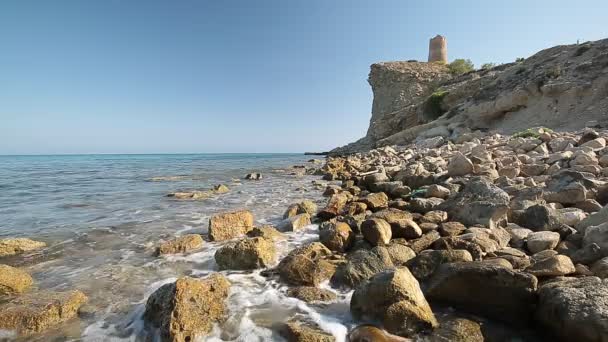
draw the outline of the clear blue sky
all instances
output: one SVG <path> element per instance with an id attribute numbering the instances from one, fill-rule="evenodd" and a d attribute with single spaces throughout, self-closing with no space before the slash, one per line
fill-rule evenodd
<path id="1" fill-rule="evenodd" d="M 439 33 L 448 37 L 449 59 L 470 58 L 477 65 L 486 62 L 508 62 L 550 46 L 608 37 L 608 1 L 511 0 L 507 1 L 440 1 L 274 0 L 158 1 L 100 0 L 50 1 L 9 0 L 0 2 L 0 154 L 206 152 L 298 152 L 308 150 L 324 150 L 350 142 L 364 135 L 369 121 L 372 96 L 366 80 L 370 63 L 392 60 L 426 59 L 429 38 Z"/>

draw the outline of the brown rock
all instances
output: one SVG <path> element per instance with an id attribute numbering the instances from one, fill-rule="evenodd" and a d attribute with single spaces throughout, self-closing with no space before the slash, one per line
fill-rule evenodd
<path id="1" fill-rule="evenodd" d="M 366 204 L 370 210 L 375 211 L 387 208 L 388 206 L 388 197 L 385 193 L 381 192 L 377 193 L 372 193 L 368 195 L 364 198 L 363 197 L 362 202 Z"/>
<path id="2" fill-rule="evenodd" d="M 319 218 L 327 220 L 339 215 L 342 211 L 348 200 L 347 194 L 342 193 L 338 193 L 331 196 L 325 208 L 318 213 L 317 215 Z"/>
<path id="3" fill-rule="evenodd" d="M 322 330 L 304 325 L 294 322 L 286 322 L 280 329 L 280 334 L 289 342 L 335 342 L 335 338 L 331 335 L 322 331 Z"/>
<path id="4" fill-rule="evenodd" d="M 12 267 L 7 265 L 0 264 L 0 295 L 8 295 L 12 294 L 21 293 L 28 289 L 33 283 L 32 277 L 26 272 L 17 268 Z"/>
<path id="5" fill-rule="evenodd" d="M 216 251 L 215 256 L 216 262 L 221 270 L 248 270 L 267 267 L 275 262 L 276 258 L 276 250 L 274 242 L 271 240 L 259 237 L 247 238 L 227 244 Z"/>
<path id="6" fill-rule="evenodd" d="M 466 229 L 466 228 L 462 223 L 458 222 L 446 222 L 439 225 L 439 233 L 443 236 L 457 236 L 463 233 Z"/>
<path id="7" fill-rule="evenodd" d="M 307 286 L 299 286 L 301 287 L 290 288 L 287 292 L 288 296 L 297 298 L 304 301 L 308 303 L 321 302 L 329 302 L 334 300 L 338 297 L 335 293 L 329 290 L 315 287 Z"/>
<path id="8" fill-rule="evenodd" d="M 247 210 L 241 210 L 232 212 L 224 213 L 212 216 L 209 222 L 209 238 L 213 241 L 221 241 L 230 239 L 244 235 L 253 228 L 253 220 L 254 222 L 253 214 Z"/>
<path id="9" fill-rule="evenodd" d="M 198 249 L 202 247 L 204 242 L 201 235 L 197 234 L 189 234 L 177 238 L 173 240 L 167 241 L 163 243 L 157 248 L 156 253 L 157 255 L 174 254 L 179 253 L 183 253 Z"/>
<path id="10" fill-rule="evenodd" d="M 281 230 L 289 232 L 298 231 L 311 224 L 311 218 L 309 214 L 303 213 L 304 214 L 299 214 L 295 216 L 290 217 L 284 220 L 280 226 Z"/>
<path id="11" fill-rule="evenodd" d="M 12 239 L 0 239 L 0 257 L 4 257 L 19 254 L 30 251 L 35 250 L 46 247 L 46 243 L 32 240 L 27 238 L 16 238 Z"/>
<path id="12" fill-rule="evenodd" d="M 366 241 L 367 241 L 374 246 L 383 245 L 389 244 L 392 234 L 391 225 L 384 220 L 377 218 L 370 218 L 362 223 L 361 228 L 361 232 Z"/>
<path id="13" fill-rule="evenodd" d="M 355 239 L 355 234 L 347 223 L 341 222 L 322 224 L 319 230 L 319 236 L 320 242 L 324 244 L 330 251 L 345 252 L 352 247 Z"/>
<path id="14" fill-rule="evenodd" d="M 280 232 L 274 227 L 270 225 L 263 225 L 265 226 L 255 227 L 247 233 L 247 236 L 252 237 L 260 237 L 276 241 L 277 240 L 283 240 L 286 238 L 285 235 Z"/>
<path id="15" fill-rule="evenodd" d="M 336 266 L 324 259 L 332 255 L 331 251 L 318 241 L 310 244 L 294 249 L 281 261 L 277 267 L 280 276 L 283 281 L 289 284 L 307 286 L 317 286 L 322 282 L 330 278 L 335 271 Z"/>

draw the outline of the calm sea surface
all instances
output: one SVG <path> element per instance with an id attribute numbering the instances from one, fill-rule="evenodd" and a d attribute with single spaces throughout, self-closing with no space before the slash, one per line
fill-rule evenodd
<path id="1" fill-rule="evenodd" d="M 163 284 L 183 275 L 203 276 L 217 269 L 213 256 L 222 243 L 207 242 L 204 248 L 196 253 L 158 258 L 153 256 L 154 247 L 161 241 L 188 233 L 206 233 L 208 218 L 215 213 L 228 210 L 246 208 L 254 213 L 257 224 L 280 222 L 282 214 L 289 204 L 304 199 L 312 199 L 322 205 L 325 201 L 311 183 L 319 177 L 291 175 L 289 165 L 305 165 L 310 158 L 299 154 L 184 154 L 180 155 L 77 155 L 55 156 L 0 156 L 0 237 L 26 237 L 47 242 L 47 249 L 5 261 L 23 268 L 32 274 L 37 288 L 58 291 L 77 288 L 89 295 L 91 309 L 95 314 L 28 340 L 134 341 L 149 338 L 155 334 L 143 325 L 142 316 L 146 297 Z M 343 341 L 350 318 L 348 311 L 348 294 L 340 294 L 338 302 L 322 307 L 311 307 L 298 300 L 285 296 L 285 287 L 254 272 L 225 272 L 233 284 L 228 304 L 230 316 L 224 324 L 218 325 L 207 340 L 253 341 L 282 340 L 271 328 L 276 323 L 294 317 L 314 322 Z M 232 191 L 208 200 L 196 201 L 177 200 L 166 197 L 167 193 L 179 190 L 206 189 L 221 183 L 228 185 Z M 289 233 L 287 241 L 277 243 L 282 257 L 292 248 L 316 239 L 318 226 L 312 225 L 302 232 Z M 262 172 L 265 178 L 260 181 L 242 181 L 245 174 L 253 171 Z"/>

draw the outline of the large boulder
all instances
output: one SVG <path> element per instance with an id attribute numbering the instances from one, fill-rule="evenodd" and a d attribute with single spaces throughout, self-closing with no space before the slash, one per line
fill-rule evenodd
<path id="1" fill-rule="evenodd" d="M 348 196 L 344 193 L 340 192 L 342 193 L 337 193 L 332 195 L 329 199 L 327 204 L 325 208 L 320 211 L 317 215 L 320 219 L 328 220 L 339 215 L 342 211 L 348 200 Z"/>
<path id="2" fill-rule="evenodd" d="M 343 222 L 326 222 L 319 227 L 319 241 L 323 244 L 330 250 L 343 253 L 351 248 L 355 239 L 355 234 L 347 223 Z"/>
<path id="3" fill-rule="evenodd" d="M 392 235 L 392 230 L 390 224 L 384 220 L 379 218 L 371 218 L 361 223 L 361 232 L 366 241 L 367 241 L 374 246 L 383 245 L 388 245 L 391 239 Z"/>
<path id="4" fill-rule="evenodd" d="M 578 223 L 575 227 L 579 232 L 584 233 L 587 228 L 593 226 L 598 226 L 608 221 L 608 205 L 600 210 L 592 214 L 585 219 Z"/>
<path id="5" fill-rule="evenodd" d="M 440 266 L 429 280 L 426 293 L 429 298 L 472 313 L 486 316 L 497 320 L 519 325 L 527 325 L 533 313 L 536 297 L 538 281 L 536 277 L 529 274 L 516 272 L 507 268 L 480 262 L 467 262 L 465 263 L 448 263 Z"/>
<path id="6" fill-rule="evenodd" d="M 264 225 L 259 227 L 255 227 L 250 231 L 247 234 L 248 237 L 260 237 L 276 241 L 277 240 L 285 240 L 286 238 L 284 234 L 280 232 L 274 227 L 271 225 Z"/>
<path id="7" fill-rule="evenodd" d="M 440 319 L 440 326 L 436 329 L 428 336 L 420 336 L 420 339 L 415 339 L 417 342 L 418 340 L 432 342 L 478 342 L 491 341 L 491 339 L 485 339 L 480 324 L 471 320 L 463 318 L 453 318 L 451 317 L 447 319 Z"/>
<path id="8" fill-rule="evenodd" d="M 445 263 L 460 262 L 469 262 L 473 261 L 471 254 L 467 250 L 455 249 L 451 249 L 447 250 L 427 250 L 422 252 L 412 259 L 407 262 L 406 265 L 417 279 L 424 280 L 430 277 L 436 270 L 439 266 Z"/>
<path id="9" fill-rule="evenodd" d="M 335 271 L 335 266 L 325 259 L 333 254 L 332 252 L 319 242 L 312 243 L 292 250 L 286 257 L 282 259 L 277 268 L 280 276 L 283 281 L 289 284 L 299 286 L 317 286 L 324 281 L 330 278 Z"/>
<path id="10" fill-rule="evenodd" d="M 331 279 L 332 284 L 336 286 L 342 286 L 354 288 L 371 277 L 375 274 L 382 271 L 393 267 L 393 263 L 388 250 L 384 247 L 376 247 L 371 250 L 361 249 L 355 251 L 349 255 L 346 263 L 340 265 Z"/>
<path id="11" fill-rule="evenodd" d="M 183 253 L 198 249 L 202 247 L 204 242 L 201 235 L 197 234 L 188 234 L 169 241 L 164 242 L 160 244 L 156 251 L 156 255 L 174 254 L 179 253 Z"/>
<path id="12" fill-rule="evenodd" d="M 28 289 L 33 283 L 32 277 L 26 272 L 17 268 L 12 267 L 7 265 L 0 264 L 0 295 L 7 295 L 21 293 Z"/>
<path id="13" fill-rule="evenodd" d="M 238 210 L 240 211 L 229 212 L 215 215 L 210 218 L 209 223 L 209 238 L 213 241 L 219 241 L 226 240 L 241 236 L 250 231 L 253 227 L 253 220 L 254 222 L 253 214 L 247 210 Z"/>
<path id="14" fill-rule="evenodd" d="M 350 310 L 355 319 L 364 320 L 380 320 L 388 332 L 403 336 L 408 336 L 420 331 L 437 327 L 438 323 L 415 278 L 407 268 L 402 267 L 392 270 L 388 270 L 377 274 L 357 288 L 353 293 L 350 305 Z"/>
<path id="15" fill-rule="evenodd" d="M 32 240 L 27 238 L 14 238 L 12 239 L 0 239 L 0 257 L 4 257 L 19 254 L 26 252 L 36 250 L 45 247 L 47 243 Z"/>
<path id="16" fill-rule="evenodd" d="M 0 306 L 0 329 L 5 330 L 13 330 L 23 335 L 41 332 L 59 324 L 67 321 L 77 316 L 78 310 L 87 300 L 86 295 L 79 290 L 64 292 L 52 292 L 48 291 L 34 292 L 30 292 L 15 298 Z"/>
<path id="17" fill-rule="evenodd" d="M 509 195 L 504 191 L 488 181 L 484 179 L 477 179 L 469 182 L 461 192 L 441 204 L 437 209 L 447 211 L 451 220 L 460 222 L 468 226 L 481 225 L 491 228 L 493 228 L 506 221 L 510 200 Z"/>
<path id="18" fill-rule="evenodd" d="M 391 233 L 392 238 L 400 238 L 413 239 L 418 238 L 422 235 L 422 231 L 418 225 L 414 220 L 412 215 L 408 212 L 392 208 L 391 208 L 373 213 L 371 218 L 379 218 L 384 220 L 390 224 L 392 235 Z"/>
<path id="19" fill-rule="evenodd" d="M 212 330 L 213 324 L 224 319 L 226 310 L 225 301 L 228 296 L 230 288 L 230 283 L 222 274 L 216 273 L 204 279 L 197 279 L 189 277 L 179 278 L 176 282 L 163 285 L 148 298 L 144 315 L 144 320 L 160 330 L 161 339 L 165 341 L 186 342 L 200 339 Z"/>
<path id="20" fill-rule="evenodd" d="M 595 277 L 585 277 L 581 278 L 571 278 L 546 284 L 540 287 L 538 306 L 535 316 L 537 321 L 546 328 L 547 332 L 552 334 L 561 341 L 572 341 L 589 342 L 608 341 L 608 282 Z"/>
<path id="21" fill-rule="evenodd" d="M 248 270 L 267 267 L 276 261 L 276 250 L 274 242 L 271 240 L 259 237 L 248 238 L 227 244 L 216 251 L 215 256 L 216 262 L 221 270 Z"/>

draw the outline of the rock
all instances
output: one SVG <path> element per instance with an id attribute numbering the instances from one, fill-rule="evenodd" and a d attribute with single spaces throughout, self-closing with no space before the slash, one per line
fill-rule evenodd
<path id="1" fill-rule="evenodd" d="M 370 218 L 378 218 L 384 220 L 391 225 L 392 238 L 402 238 L 411 239 L 420 237 L 423 234 L 420 228 L 413 219 L 413 217 L 410 213 L 396 209 L 391 208 L 374 213 Z"/>
<path id="2" fill-rule="evenodd" d="M 469 251 L 473 259 L 478 261 L 483 259 L 484 253 L 481 247 L 477 243 L 465 240 L 458 237 L 443 237 L 433 242 L 433 248 L 440 250 L 463 249 Z"/>
<path id="3" fill-rule="evenodd" d="M 593 263 L 598 260 L 602 257 L 602 252 L 600 246 L 595 243 L 590 243 L 575 251 L 569 256 L 574 264 L 583 264 L 588 265 Z"/>
<path id="4" fill-rule="evenodd" d="M 188 234 L 169 241 L 164 242 L 157 248 L 156 253 L 158 255 L 173 254 L 180 253 L 184 253 L 201 248 L 204 242 L 201 235 L 197 234 Z"/>
<path id="5" fill-rule="evenodd" d="M 548 181 L 544 197 L 547 202 L 554 202 L 564 204 L 574 204 L 585 200 L 587 196 L 587 190 L 583 184 L 577 179 L 580 176 L 576 173 L 562 171 L 552 175 L 551 181 Z"/>
<path id="6" fill-rule="evenodd" d="M 270 225 L 265 225 L 260 227 L 255 227 L 250 231 L 247 234 L 248 237 L 260 237 L 275 241 L 282 240 L 286 239 L 285 235 L 277 230 L 276 228 Z"/>
<path id="7" fill-rule="evenodd" d="M 39 249 L 46 247 L 46 243 L 32 240 L 27 238 L 14 238 L 12 239 L 0 239 L 0 257 L 10 256 Z"/>
<path id="8" fill-rule="evenodd" d="M 535 205 L 526 209 L 523 214 L 518 217 L 518 224 L 523 227 L 531 229 L 535 231 L 544 231 L 553 230 L 559 227 L 563 216 L 556 210 L 546 205 Z"/>
<path id="9" fill-rule="evenodd" d="M 345 215 L 355 215 L 364 214 L 367 210 L 367 206 L 365 203 L 359 202 L 351 202 L 346 205 L 343 209 L 342 214 Z"/>
<path id="10" fill-rule="evenodd" d="M 540 232 L 534 232 L 528 235 L 527 240 L 527 247 L 529 251 L 533 253 L 537 253 L 544 250 L 549 250 L 553 249 L 558 245 L 560 238 L 559 233 L 546 231 L 542 231 Z"/>
<path id="11" fill-rule="evenodd" d="M 303 286 L 288 289 L 287 294 L 288 296 L 297 298 L 308 303 L 321 302 L 328 302 L 336 300 L 337 296 L 335 293 L 329 290 L 317 288 L 318 287 Z"/>
<path id="12" fill-rule="evenodd" d="M 552 333 L 558 339 L 564 341 L 576 341 L 587 342 L 608 340 L 608 327 L 606 323 L 608 319 L 608 283 L 596 277 L 584 277 L 582 278 L 572 278 L 543 285 L 539 290 L 539 300 L 535 318 L 547 331 Z"/>
<path id="13" fill-rule="evenodd" d="M 399 243 L 390 243 L 386 248 L 393 264 L 397 266 L 403 265 L 405 263 L 416 256 L 415 252 L 407 246 Z"/>
<path id="14" fill-rule="evenodd" d="M 364 198 L 361 201 L 366 204 L 369 209 L 373 211 L 377 211 L 388 207 L 388 197 L 385 193 L 381 192 L 379 193 L 372 193 L 368 195 Z"/>
<path id="15" fill-rule="evenodd" d="M 328 203 L 325 208 L 320 211 L 317 215 L 320 219 L 328 220 L 334 217 L 339 215 L 342 211 L 348 200 L 347 194 L 342 193 L 338 193 L 333 195 L 332 195 L 328 201 Z"/>
<path id="16" fill-rule="evenodd" d="M 211 241 L 221 241 L 230 239 L 244 235 L 253 228 L 253 214 L 247 210 L 239 210 L 215 215 L 210 218 L 209 223 L 209 237 Z"/>
<path id="17" fill-rule="evenodd" d="M 31 276 L 26 272 L 17 268 L 12 267 L 7 265 L 0 264 L 0 295 L 9 295 L 21 293 L 28 289 L 33 284 L 33 280 Z"/>
<path id="18" fill-rule="evenodd" d="M 437 209 L 447 211 L 451 220 L 460 222 L 468 226 L 481 225 L 491 228 L 493 228 L 506 221 L 508 208 L 510 201 L 509 195 L 504 191 L 486 180 L 480 179 L 470 181 L 463 190 L 440 205 Z"/>
<path id="19" fill-rule="evenodd" d="M 424 214 L 430 211 L 436 210 L 444 201 L 443 199 L 439 198 L 414 198 L 410 200 L 409 210 L 416 212 Z"/>
<path id="20" fill-rule="evenodd" d="M 280 327 L 280 335 L 284 337 L 288 342 L 335 342 L 335 338 L 331 335 L 319 329 L 311 327 L 294 322 L 287 322 Z"/>
<path id="21" fill-rule="evenodd" d="M 264 176 L 260 173 L 250 173 L 245 176 L 246 181 L 247 180 L 261 180 L 263 177 Z"/>
<path id="22" fill-rule="evenodd" d="M 285 219 L 301 214 L 307 214 L 311 216 L 316 215 L 317 211 L 317 205 L 313 202 L 309 200 L 304 200 L 304 201 L 290 205 L 282 217 Z"/>
<path id="23" fill-rule="evenodd" d="M 339 266 L 331 279 L 331 283 L 335 286 L 344 286 L 354 288 L 377 273 L 387 269 L 393 267 L 392 260 L 388 251 L 385 247 L 376 247 L 371 250 L 361 249 L 354 252 L 348 256 L 347 262 Z"/>
<path id="24" fill-rule="evenodd" d="M 438 232 L 443 236 L 456 236 L 462 234 L 466 229 L 466 228 L 462 223 L 458 222 L 447 222 L 440 224 Z"/>
<path id="25" fill-rule="evenodd" d="M 371 325 L 364 324 L 356 327 L 349 332 L 347 336 L 347 341 L 352 342 L 376 342 L 374 341 L 383 342 L 410 342 L 411 340 L 394 335 L 387 332 L 381 329 Z"/>
<path id="26" fill-rule="evenodd" d="M 278 265 L 277 269 L 282 280 L 287 283 L 298 286 L 317 286 L 322 282 L 330 278 L 335 271 L 335 266 L 324 258 L 331 256 L 332 252 L 319 242 L 315 242 L 292 250 Z"/>
<path id="27" fill-rule="evenodd" d="M 423 251 L 414 258 L 407 262 L 406 265 L 418 280 L 424 280 L 430 277 L 441 264 L 455 262 L 469 262 L 473 261 L 471 254 L 466 250 L 452 249 L 454 250 L 431 250 Z"/>
<path id="28" fill-rule="evenodd" d="M 435 242 L 442 237 L 440 235 L 437 231 L 432 231 L 426 234 L 425 234 L 420 238 L 410 242 L 410 247 L 415 253 L 419 253 L 423 250 L 427 249 L 428 248 Z"/>
<path id="29" fill-rule="evenodd" d="M 202 338 L 212 330 L 213 324 L 224 319 L 226 308 L 225 301 L 228 296 L 231 283 L 220 273 L 215 273 L 203 279 L 197 279 L 189 277 L 181 277 L 176 282 L 163 285 L 148 298 L 144 315 L 144 320 L 160 330 L 160 334 L 163 341 L 178 341 L 182 342 L 191 341 Z"/>
<path id="30" fill-rule="evenodd" d="M 532 233 L 532 230 L 524 228 L 518 226 L 514 228 L 511 228 L 507 227 L 507 231 L 510 233 L 511 237 L 510 242 L 513 247 L 518 248 L 523 248 L 524 244 L 525 244 L 525 240 L 530 233 Z"/>
<path id="31" fill-rule="evenodd" d="M 388 245 L 392 236 L 391 225 L 383 219 L 375 218 L 370 218 L 362 223 L 361 228 L 361 232 L 366 241 L 370 242 L 373 246 L 384 245 Z"/>
<path id="32" fill-rule="evenodd" d="M 585 219 L 580 222 L 576 225 L 576 229 L 583 234 L 587 228 L 593 226 L 598 226 L 608 221 L 608 205 L 596 212 L 596 213 L 592 214 Z"/>
<path id="33" fill-rule="evenodd" d="M 259 237 L 247 238 L 234 242 L 225 245 L 216 251 L 215 256 L 215 260 L 218 265 L 220 270 L 249 270 L 267 267 L 276 261 L 276 250 L 274 242 L 271 240 Z"/>
<path id="34" fill-rule="evenodd" d="M 576 271 L 575 267 L 570 258 L 564 255 L 558 255 L 539 261 L 528 267 L 525 271 L 538 277 L 549 276 L 562 276 L 574 273 Z"/>
<path id="35" fill-rule="evenodd" d="M 448 216 L 447 212 L 443 211 L 435 210 L 434 211 L 430 211 L 424 214 L 422 221 L 432 223 L 439 224 L 447 221 L 448 220 Z"/>
<path id="36" fill-rule="evenodd" d="M 433 197 L 438 198 L 445 199 L 450 196 L 451 193 L 450 190 L 444 187 L 439 185 L 433 184 L 428 187 L 426 193 L 426 197 Z"/>
<path id="37" fill-rule="evenodd" d="M 592 273 L 598 277 L 603 279 L 608 278 L 608 257 L 601 259 L 592 264 L 591 269 L 590 269 Z"/>
<path id="38" fill-rule="evenodd" d="M 420 331 L 437 327 L 438 323 L 416 280 L 407 268 L 396 268 L 398 269 L 384 271 L 375 275 L 356 289 L 351 299 L 350 308 L 351 313 L 355 319 L 376 320 L 381 320 L 388 332 L 403 336 L 407 336 Z"/>
<path id="39" fill-rule="evenodd" d="M 567 208 L 559 210 L 561 218 L 561 223 L 562 223 L 569 226 L 576 226 L 580 221 L 584 220 L 587 216 L 587 214 L 582 210 L 574 208 Z"/>
<path id="40" fill-rule="evenodd" d="M 459 152 L 456 152 L 450 161 L 448 165 L 448 175 L 452 177 L 464 176 L 469 174 L 473 172 L 473 164 L 470 159 L 469 159 Z"/>
<path id="41" fill-rule="evenodd" d="M 295 216 L 292 216 L 286 219 L 280 224 L 280 228 L 282 231 L 291 232 L 299 231 L 303 229 L 307 226 L 311 225 L 311 216 L 307 213 L 302 213 L 304 214 L 299 214 Z"/>
<path id="42" fill-rule="evenodd" d="M 330 223 L 328 225 L 322 224 L 319 230 L 319 239 L 322 244 L 332 251 L 344 253 L 352 247 L 355 239 L 355 234 L 347 223 L 342 222 Z"/>
<path id="43" fill-rule="evenodd" d="M 588 227 L 585 232 L 583 240 L 583 247 L 593 244 L 599 245 L 601 252 L 602 256 L 608 256 L 608 222 L 607 222 L 597 226 Z"/>
<path id="44" fill-rule="evenodd" d="M 468 319 L 462 318 L 452 318 L 445 321 L 440 321 L 440 325 L 439 328 L 435 329 L 429 337 L 423 340 L 431 342 L 483 342 L 485 341 L 480 324 Z"/>
<path id="45" fill-rule="evenodd" d="M 503 267 L 490 265 L 476 262 L 442 264 L 428 281 L 428 287 L 426 293 L 429 298 L 472 313 L 486 316 L 501 321 L 518 325 L 524 325 L 528 323 L 532 315 L 536 299 L 535 294 L 538 282 L 536 278 L 532 275 L 516 272 Z"/>
<path id="46" fill-rule="evenodd" d="M 0 306 L 0 329 L 5 330 L 14 330 L 23 335 L 41 332 L 59 324 L 67 321 L 77 316 L 78 309 L 87 301 L 86 295 L 80 291 L 57 292 L 44 291 L 38 292 L 30 292 L 18 297 L 16 297 Z"/>

